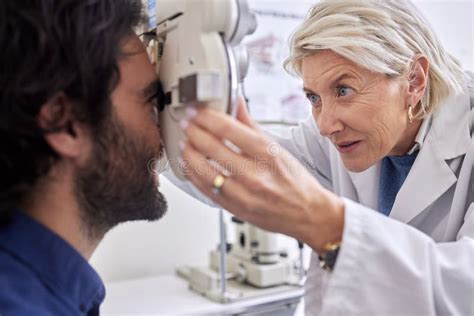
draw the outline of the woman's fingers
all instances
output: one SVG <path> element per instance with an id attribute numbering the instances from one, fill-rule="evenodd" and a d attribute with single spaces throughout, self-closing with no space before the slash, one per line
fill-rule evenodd
<path id="1" fill-rule="evenodd" d="M 223 143 L 222 140 L 217 138 L 206 130 L 203 129 L 199 126 L 191 122 L 187 126 L 184 131 L 190 144 L 194 148 L 205 157 L 214 160 L 226 170 L 233 174 L 237 174 L 239 165 L 240 166 L 248 165 L 246 158 L 241 156 L 232 150 Z"/>
<path id="2" fill-rule="evenodd" d="M 190 109 L 187 111 L 188 119 L 201 128 L 207 131 L 215 137 L 219 139 L 226 139 L 236 146 L 246 155 L 253 158 L 256 157 L 267 157 L 267 148 L 269 141 L 261 134 L 257 131 L 225 114 L 206 107 L 198 110 Z"/>
<path id="3" fill-rule="evenodd" d="M 245 220 L 252 217 L 249 211 L 249 206 L 253 198 L 241 184 L 234 179 L 232 175 L 226 176 L 224 181 L 218 193 L 213 192 L 213 184 L 216 177 L 223 174 L 216 166 L 208 161 L 205 156 L 188 143 L 182 150 L 182 161 L 181 166 L 186 177 L 202 192 L 213 200 L 213 201 L 242 219 Z M 241 201 L 246 201 L 247 205 L 243 205 Z"/>
<path id="4" fill-rule="evenodd" d="M 252 119 L 248 111 L 247 105 L 243 97 L 240 96 L 238 99 L 237 110 L 236 118 L 241 122 L 247 126 L 252 128 L 253 129 L 258 130 L 258 126 L 257 125 Z"/>

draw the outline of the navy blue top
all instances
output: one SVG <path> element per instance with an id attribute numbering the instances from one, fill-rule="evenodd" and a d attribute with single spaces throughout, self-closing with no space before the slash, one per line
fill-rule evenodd
<path id="1" fill-rule="evenodd" d="M 412 154 L 400 156 L 387 156 L 382 161 L 379 190 L 379 211 L 388 216 L 390 213 L 397 195 L 409 172 L 417 156 L 418 150 Z"/>
<path id="2" fill-rule="evenodd" d="M 0 227 L 0 315 L 5 316 L 84 315 L 90 316 L 99 315 L 99 307 L 105 296 L 105 288 L 99 276 L 84 258 L 64 240 L 54 233 L 22 212 L 16 212 L 8 224 Z"/>

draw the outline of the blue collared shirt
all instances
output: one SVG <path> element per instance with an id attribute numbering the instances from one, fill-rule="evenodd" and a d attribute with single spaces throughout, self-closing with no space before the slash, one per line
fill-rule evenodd
<path id="1" fill-rule="evenodd" d="M 105 296 L 105 288 L 99 276 L 84 258 L 64 240 L 54 233 L 22 212 L 16 212 L 6 226 L 0 226 L 0 316 L 86 315 L 90 316 L 99 315 L 99 307 Z"/>

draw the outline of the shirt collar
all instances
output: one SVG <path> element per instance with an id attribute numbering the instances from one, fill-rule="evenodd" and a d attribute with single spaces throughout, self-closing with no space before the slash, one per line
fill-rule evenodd
<path id="1" fill-rule="evenodd" d="M 415 152 L 421 150 L 422 147 L 425 139 L 431 126 L 432 117 L 431 113 L 430 115 L 423 119 L 423 121 L 420 127 L 416 137 L 414 146 L 410 149 L 407 155 L 411 155 Z"/>
<path id="2" fill-rule="evenodd" d="M 105 298 L 105 288 L 99 276 L 86 260 L 70 245 L 64 240 L 53 232 L 21 211 L 16 211 L 6 225 L 0 227 L 0 247 L 13 254 L 32 270 L 45 285 L 57 294 L 78 307 L 81 311 L 86 312 L 97 308 Z"/>

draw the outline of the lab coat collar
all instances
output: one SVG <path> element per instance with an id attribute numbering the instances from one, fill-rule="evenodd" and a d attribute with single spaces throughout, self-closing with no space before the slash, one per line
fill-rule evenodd
<path id="1" fill-rule="evenodd" d="M 431 126 L 410 172 L 396 197 L 390 216 L 400 221 L 408 223 L 435 201 L 453 185 L 457 180 L 455 173 L 451 169 L 447 161 L 458 157 L 467 153 L 470 142 L 469 119 L 470 103 L 469 92 L 465 94 L 456 96 L 447 100 L 432 117 Z M 359 202 L 374 209 L 378 208 L 378 189 L 380 174 L 380 162 L 361 173 L 349 173 L 352 179 L 358 194 Z"/>
<path id="2" fill-rule="evenodd" d="M 429 116 L 424 119 L 420 127 L 415 139 L 415 144 L 410 150 L 410 151 L 406 154 L 411 155 L 417 151 L 419 151 L 422 147 L 427 134 L 431 126 L 432 117 L 431 113 Z"/>
<path id="3" fill-rule="evenodd" d="M 435 201 L 457 182 L 457 176 L 448 164 L 449 161 L 467 153 L 470 142 L 469 120 L 470 100 L 468 92 L 465 94 L 453 97 L 446 101 L 433 116 L 432 125 L 425 140 L 423 147 L 420 151 L 410 172 L 396 197 L 390 216 L 391 217 L 407 223 L 413 219 Z"/>

